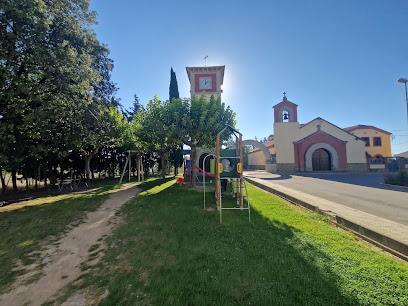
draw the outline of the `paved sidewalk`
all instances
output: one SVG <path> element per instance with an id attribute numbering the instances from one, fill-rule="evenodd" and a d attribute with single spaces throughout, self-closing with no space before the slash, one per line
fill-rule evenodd
<path id="1" fill-rule="evenodd" d="M 315 196 L 265 180 L 251 176 L 244 175 L 247 181 L 260 188 L 283 197 L 290 201 L 303 206 L 311 210 L 327 215 L 340 226 L 347 228 L 366 239 L 380 246 L 402 258 L 408 261 L 408 227 L 398 223 L 364 212 Z"/>

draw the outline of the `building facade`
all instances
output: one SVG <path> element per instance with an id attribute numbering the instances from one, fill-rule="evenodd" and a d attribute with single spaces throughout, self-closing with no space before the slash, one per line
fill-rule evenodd
<path id="1" fill-rule="evenodd" d="M 355 125 L 355 126 L 344 128 L 344 130 L 349 132 L 365 141 L 365 150 L 367 153 L 367 157 L 379 158 L 382 157 L 391 157 L 391 133 L 373 126 L 365 125 Z"/>
<path id="2" fill-rule="evenodd" d="M 297 106 L 296 104 L 288 100 L 284 94 L 283 100 L 274 106 L 274 131 L 273 138 L 265 144 L 269 150 L 274 156 L 275 163 L 272 168 L 272 172 L 301 172 L 324 171 L 347 172 L 363 172 L 367 171 L 366 147 L 366 141 L 348 131 L 337 126 L 319 117 L 305 124 L 298 123 Z M 262 159 L 261 152 L 255 149 L 250 151 L 248 158 L 249 169 L 262 169 Z"/>

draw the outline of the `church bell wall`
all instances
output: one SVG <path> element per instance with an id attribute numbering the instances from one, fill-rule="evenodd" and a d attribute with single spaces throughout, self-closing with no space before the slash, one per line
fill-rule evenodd
<path id="1" fill-rule="evenodd" d="M 297 137 L 300 125 L 298 122 L 285 122 L 283 123 L 274 123 L 274 136 L 275 142 L 276 162 L 279 164 L 294 164 L 295 160 L 294 159 L 294 147 L 293 142 L 297 140 Z"/>

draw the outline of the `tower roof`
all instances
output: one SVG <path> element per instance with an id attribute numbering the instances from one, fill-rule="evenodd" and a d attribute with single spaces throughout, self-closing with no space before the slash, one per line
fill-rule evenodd
<path id="1" fill-rule="evenodd" d="M 197 72 L 204 73 L 213 73 L 217 71 L 221 71 L 221 85 L 223 85 L 225 66 L 226 65 L 221 66 L 214 66 L 196 67 L 186 67 L 186 69 L 189 79 L 190 83 L 192 81 L 191 78 L 191 72 L 194 72 L 199 73 Z"/>
<path id="2" fill-rule="evenodd" d="M 280 102 L 274 106 L 272 107 L 274 108 L 282 104 L 283 103 L 287 104 L 288 103 L 295 105 L 293 106 L 298 106 L 298 105 L 288 100 L 286 96 L 286 92 L 283 93 L 284 96 L 281 102 Z"/>

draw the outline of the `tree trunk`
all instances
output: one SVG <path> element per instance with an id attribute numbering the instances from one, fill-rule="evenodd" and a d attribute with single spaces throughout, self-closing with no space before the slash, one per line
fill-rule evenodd
<path id="1" fill-rule="evenodd" d="M 99 148 L 100 147 L 96 147 L 91 153 L 87 153 L 83 150 L 81 150 L 82 152 L 85 163 L 85 176 L 87 185 L 90 186 L 90 161 L 94 155 L 98 152 Z"/>
<path id="2" fill-rule="evenodd" d="M 55 186 L 55 185 L 57 182 L 57 171 L 55 167 L 56 166 L 52 166 L 50 181 L 51 186 Z"/>
<path id="3" fill-rule="evenodd" d="M 17 174 L 15 169 L 12 169 L 11 173 L 12 175 L 12 179 L 13 191 L 16 192 L 17 192 L 17 177 L 16 179 Z"/>
<path id="4" fill-rule="evenodd" d="M 162 179 L 165 179 L 165 170 L 166 172 L 165 165 L 165 157 L 163 152 L 161 155 L 161 165 L 162 175 Z"/>
<path id="5" fill-rule="evenodd" d="M 85 174 L 86 182 L 88 185 L 89 187 L 90 183 L 90 164 L 91 156 L 87 155 L 84 155 L 85 167 Z"/>
<path id="6" fill-rule="evenodd" d="M 5 179 L 3 176 L 3 170 L 4 169 L 0 168 L 0 176 L 2 188 L 2 194 L 4 194 L 6 190 L 6 186 Z"/>
<path id="7" fill-rule="evenodd" d="M 44 174 L 44 187 L 46 188 L 48 184 L 47 183 L 47 166 L 44 166 L 43 170 Z"/>
<path id="8" fill-rule="evenodd" d="M 196 154 L 197 154 L 196 150 L 196 146 L 191 146 L 190 162 L 191 170 L 191 182 L 190 186 L 193 187 L 197 186 L 196 185 L 195 176 L 196 178 L 196 170 L 195 166 Z"/>
<path id="9" fill-rule="evenodd" d="M 36 176 L 35 177 L 35 189 L 38 190 L 38 182 L 41 178 L 40 176 L 40 172 L 41 170 L 39 165 L 38 170 L 38 172 Z"/>
<path id="10" fill-rule="evenodd" d="M 177 176 L 178 174 L 178 168 L 175 162 L 174 167 L 174 175 Z"/>
<path id="11" fill-rule="evenodd" d="M 27 172 L 28 171 L 24 170 L 24 173 L 26 185 L 26 190 L 30 189 L 29 188 L 29 185 Z"/>

